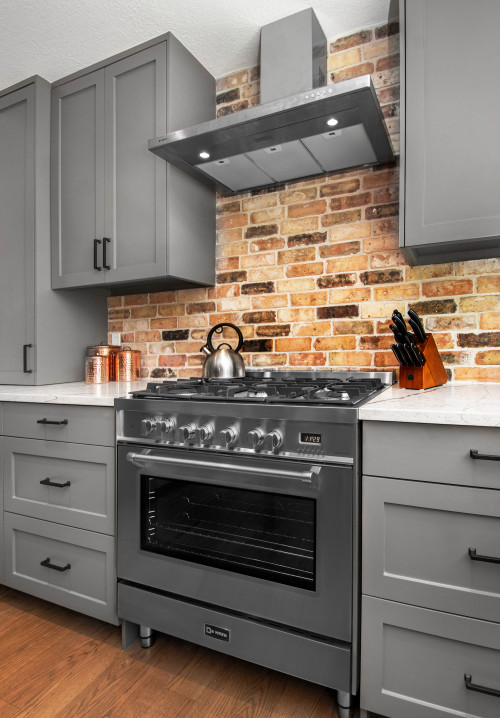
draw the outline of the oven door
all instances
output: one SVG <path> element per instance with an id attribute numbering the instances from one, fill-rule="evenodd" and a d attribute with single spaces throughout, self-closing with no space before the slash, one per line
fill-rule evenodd
<path id="1" fill-rule="evenodd" d="M 351 641 L 353 554 L 353 465 L 325 465 L 321 463 L 227 454 L 121 445 L 118 451 L 118 578 L 197 601 L 338 640 Z"/>

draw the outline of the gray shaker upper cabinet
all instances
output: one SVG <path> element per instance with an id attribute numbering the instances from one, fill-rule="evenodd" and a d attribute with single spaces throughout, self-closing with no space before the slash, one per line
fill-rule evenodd
<path id="1" fill-rule="evenodd" d="M 49 172 L 50 140 L 50 84 L 39 77 L 32 77 L 0 93 L 0 384 L 42 384 L 83 380 L 83 356 L 86 345 L 98 341 L 106 334 L 106 300 L 105 296 L 87 296 L 80 292 L 59 294 L 52 291 L 50 285 Z"/>
<path id="2" fill-rule="evenodd" d="M 402 52 L 401 61 L 402 118 L 400 242 L 411 265 L 500 256 L 500 93 L 497 86 L 500 73 L 500 1 L 492 0 L 400 0 Z"/>
<path id="3" fill-rule="evenodd" d="M 215 270 L 215 192 L 148 152 L 148 140 L 156 135 L 211 119 L 215 111 L 215 80 L 172 35 L 168 34 L 55 83 L 52 95 L 52 287 L 69 288 L 95 285 L 104 286 L 117 293 L 212 284 Z"/>

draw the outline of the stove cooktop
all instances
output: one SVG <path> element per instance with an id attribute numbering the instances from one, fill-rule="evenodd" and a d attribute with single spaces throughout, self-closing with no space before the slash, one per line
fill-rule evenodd
<path id="1" fill-rule="evenodd" d="M 195 378 L 149 383 L 146 389 L 133 394 L 134 398 L 168 399 L 198 401 L 220 401 L 283 404 L 301 404 L 312 405 L 319 404 L 355 406 L 365 399 L 378 393 L 388 385 L 378 376 L 360 376 L 361 372 L 343 375 L 339 372 L 329 375 L 325 371 L 325 375 L 319 376 L 312 373 L 308 376 L 300 376 L 290 373 L 280 376 L 276 374 L 270 376 L 266 373 L 249 375 L 241 378 L 227 379 L 205 379 Z"/>

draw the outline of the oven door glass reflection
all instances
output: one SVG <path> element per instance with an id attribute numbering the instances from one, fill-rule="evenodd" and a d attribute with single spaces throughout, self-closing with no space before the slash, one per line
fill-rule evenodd
<path id="1" fill-rule="evenodd" d="M 141 476 L 141 549 L 201 564 L 313 591 L 316 583 L 316 501 L 313 499 L 259 491 L 224 487 L 180 480 Z"/>

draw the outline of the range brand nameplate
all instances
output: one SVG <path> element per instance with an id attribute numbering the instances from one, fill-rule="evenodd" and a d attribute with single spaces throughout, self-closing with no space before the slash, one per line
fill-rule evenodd
<path id="1" fill-rule="evenodd" d="M 222 641 L 229 642 L 230 640 L 230 630 L 228 629 L 218 627 L 213 625 L 205 624 L 205 635 Z"/>

